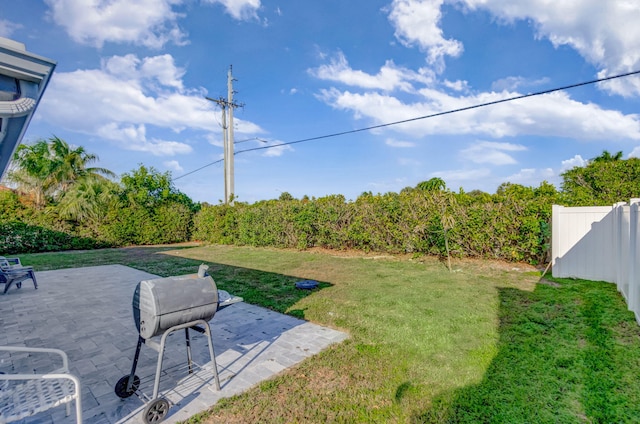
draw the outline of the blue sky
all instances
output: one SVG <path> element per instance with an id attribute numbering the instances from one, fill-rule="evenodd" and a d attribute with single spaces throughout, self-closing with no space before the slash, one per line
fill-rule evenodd
<path id="1" fill-rule="evenodd" d="M 353 200 L 363 192 L 395 192 L 436 176 L 445 180 L 449 188 L 493 192 L 503 181 L 535 186 L 545 179 L 559 187 L 560 173 L 606 151 L 623 151 L 625 157 L 640 156 L 640 77 L 631 77 L 380 129 L 285 146 L 279 144 L 398 121 L 540 91 L 640 69 L 640 2 L 625 0 L 585 0 L 560 2 L 547 0 L 315 0 L 0 0 L 0 35 L 24 43 L 29 51 L 56 60 L 58 65 L 23 142 L 56 135 L 101 157 L 99 165 L 122 175 L 142 164 L 173 173 L 176 187 L 198 201 L 215 203 L 224 198 L 223 167 L 221 162 L 184 177 L 178 177 L 223 158 L 219 107 L 204 98 L 226 96 L 227 70 L 233 65 L 235 100 L 245 105 L 235 111 L 235 135 L 237 151 L 264 146 L 277 146 L 235 155 L 235 193 L 240 202 L 276 198 L 285 190 L 296 197 L 341 194 Z"/>

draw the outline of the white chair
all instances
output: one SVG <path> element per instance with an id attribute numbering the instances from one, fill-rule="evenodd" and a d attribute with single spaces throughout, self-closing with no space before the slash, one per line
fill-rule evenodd
<path id="1" fill-rule="evenodd" d="M 76 420 L 78 424 L 82 424 L 81 388 L 79 378 L 69 373 L 68 358 L 65 352 L 58 349 L 17 347 L 9 346 L 0 346 L 0 352 L 8 352 L 12 354 L 28 353 L 30 357 L 34 354 L 55 354 L 60 356 L 62 360 L 62 368 L 56 369 L 49 373 L 39 374 L 22 374 L 0 373 L 0 423 L 9 423 L 20 420 L 65 404 L 67 416 L 71 413 L 70 405 L 75 399 Z"/>

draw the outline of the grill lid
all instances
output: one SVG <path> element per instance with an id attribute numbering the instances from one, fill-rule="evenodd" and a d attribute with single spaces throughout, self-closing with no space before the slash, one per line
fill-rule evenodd
<path id="1" fill-rule="evenodd" d="M 214 316 L 218 306 L 218 292 L 215 282 L 211 276 L 198 277 L 197 273 L 183 276 L 169 277 L 142 281 L 137 285 L 134 293 L 132 305 L 135 325 L 143 338 L 149 338 L 159 334 L 170 327 L 199 319 L 210 320 Z"/>

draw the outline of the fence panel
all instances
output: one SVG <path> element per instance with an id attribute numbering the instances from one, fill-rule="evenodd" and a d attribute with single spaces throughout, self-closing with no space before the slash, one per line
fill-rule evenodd
<path id="1" fill-rule="evenodd" d="M 631 199 L 630 204 L 622 202 L 610 207 L 576 207 L 570 208 L 554 205 L 552 219 L 552 276 L 563 278 L 577 278 L 614 283 L 627 302 L 629 309 L 634 312 L 636 319 L 640 324 L 640 265 L 635 265 L 640 263 L 640 199 Z"/>
<path id="2" fill-rule="evenodd" d="M 615 242 L 612 232 L 614 215 L 612 207 L 590 207 L 570 208 L 554 205 L 552 219 L 552 276 L 563 278 L 580 278 L 592 280 L 614 282 L 616 275 L 616 270 L 610 265 L 615 256 L 614 248 Z"/>
<path id="3" fill-rule="evenodd" d="M 640 203 L 636 202 L 632 202 L 630 209 L 630 242 L 628 270 L 629 270 L 629 295 L 627 299 L 629 309 L 635 313 L 636 319 L 640 324 L 640 265 L 637 265 L 640 260 Z"/>

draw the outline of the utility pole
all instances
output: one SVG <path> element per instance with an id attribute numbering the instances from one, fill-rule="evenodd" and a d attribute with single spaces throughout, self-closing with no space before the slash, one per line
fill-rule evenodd
<path id="1" fill-rule="evenodd" d="M 234 134 L 233 111 L 234 107 L 238 107 L 233 102 L 233 95 L 234 93 L 233 88 L 232 65 L 230 65 L 228 73 L 228 104 L 229 122 L 227 134 L 227 142 L 228 146 L 227 150 L 228 154 L 228 161 L 225 162 L 226 187 L 228 188 L 229 197 L 225 198 L 227 203 L 233 203 L 234 191 Z"/>
<path id="2" fill-rule="evenodd" d="M 216 103 L 221 107 L 222 113 L 223 144 L 224 150 L 224 177 L 225 199 L 225 204 L 232 204 L 234 196 L 234 136 L 233 109 L 244 105 L 234 103 L 233 98 L 234 93 L 233 88 L 232 66 L 230 66 L 228 73 L 228 95 L 227 99 L 222 98 L 214 99 L 209 97 L 205 97 L 206 99 Z M 227 119 L 227 110 L 228 112 L 228 122 Z"/>
<path id="3" fill-rule="evenodd" d="M 221 122 L 223 133 L 223 152 L 224 176 L 225 204 L 228 204 L 229 202 L 228 181 L 227 166 L 229 156 L 228 141 L 228 128 L 226 120 L 226 110 L 227 106 L 226 102 L 220 102 L 221 109 L 222 113 Z"/>

